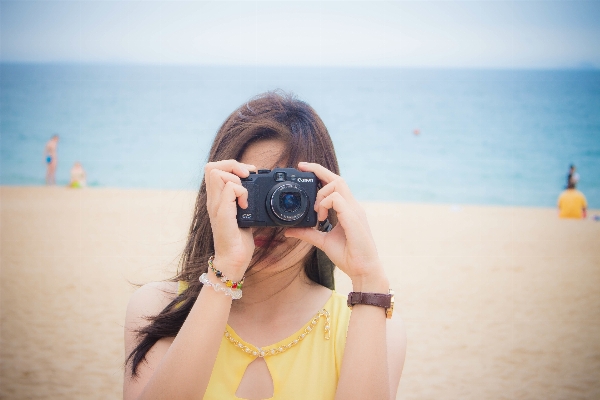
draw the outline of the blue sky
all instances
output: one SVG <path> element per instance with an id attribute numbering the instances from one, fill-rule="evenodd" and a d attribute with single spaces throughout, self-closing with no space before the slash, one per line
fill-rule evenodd
<path id="1" fill-rule="evenodd" d="M 5 62 L 58 62 L 241 65 L 460 67 L 489 68 L 555 68 L 600 67 L 600 1 L 422 1 L 366 2 L 329 1 L 311 2 L 277 2 L 77 1 L 1 1 L 0 6 L 0 59 Z"/>

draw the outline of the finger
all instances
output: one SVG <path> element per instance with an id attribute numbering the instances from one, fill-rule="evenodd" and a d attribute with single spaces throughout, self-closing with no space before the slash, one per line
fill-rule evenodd
<path id="1" fill-rule="evenodd" d="M 233 190 L 237 199 L 237 203 L 240 207 L 244 209 L 248 208 L 248 192 L 246 188 L 241 185 L 236 184 L 232 182 L 228 182 L 226 185 L 226 189 L 229 184 Z"/>
<path id="2" fill-rule="evenodd" d="M 209 176 L 210 171 L 214 169 L 218 169 L 227 172 L 232 173 L 240 177 L 244 178 L 248 176 L 250 171 L 256 171 L 256 167 L 254 165 L 241 163 L 235 160 L 232 159 L 228 160 L 223 160 L 215 162 L 210 162 L 206 164 L 205 169 L 205 176 Z"/>
<path id="3" fill-rule="evenodd" d="M 207 204 L 210 208 L 211 198 L 218 201 L 219 197 L 218 193 L 214 193 L 215 180 L 210 178 L 217 178 L 217 175 L 211 175 L 211 171 L 222 171 L 240 177 L 247 177 L 249 173 L 248 169 L 252 170 L 256 170 L 255 166 L 248 164 L 244 164 L 240 163 L 235 160 L 223 160 L 221 161 L 207 163 L 204 168 L 205 172 L 204 177 L 208 197 Z M 223 183 L 217 185 L 220 191 L 223 187 L 223 184 L 230 180 L 217 179 L 217 183 L 223 181 Z"/>
<path id="4" fill-rule="evenodd" d="M 235 219 L 236 211 L 236 200 L 241 208 L 247 208 L 248 204 L 248 192 L 246 188 L 233 182 L 230 181 L 226 183 L 221 195 L 218 207 L 216 214 L 219 219 L 224 218 L 230 219 L 231 218 Z"/>
<path id="5" fill-rule="evenodd" d="M 317 230 L 312 228 L 289 228 L 285 230 L 284 235 L 291 238 L 296 238 L 306 242 L 320 249 L 323 247 L 326 233 Z"/>
<path id="6" fill-rule="evenodd" d="M 218 204 L 219 200 L 221 196 L 221 193 L 227 182 L 231 181 L 237 184 L 241 184 L 240 178 L 233 174 L 217 169 L 211 169 L 207 176 L 207 182 L 206 186 L 207 194 L 207 201 L 209 204 L 214 202 Z"/>
<path id="7" fill-rule="evenodd" d="M 329 212 L 328 214 L 328 209 L 324 208 L 325 207 L 318 206 L 316 212 L 317 210 L 317 217 L 318 221 L 326 221 L 324 220 L 328 218 Z"/>
<path id="8" fill-rule="evenodd" d="M 241 181 L 239 177 L 231 173 L 227 172 L 217 169 L 211 169 L 208 175 L 209 181 L 211 183 L 207 183 L 207 203 L 210 208 L 215 204 L 219 204 L 221 200 L 223 190 L 225 186 L 229 181 L 241 187 Z"/>
<path id="9" fill-rule="evenodd" d="M 259 170 L 254 165 L 250 164 L 246 164 L 238 162 L 238 167 L 240 167 L 239 172 L 234 171 L 234 173 L 238 176 L 242 178 L 247 178 L 249 174 L 246 173 L 246 171 L 251 171 L 255 172 Z M 244 175 L 242 177 L 241 173 L 242 174 Z"/>
<path id="10" fill-rule="evenodd" d="M 251 170 L 256 171 L 256 167 L 251 164 L 247 164 L 239 162 L 233 159 L 223 160 L 215 162 L 207 163 L 211 167 L 215 168 L 229 172 L 234 173 L 239 176 L 244 175 L 240 177 L 247 177 L 249 171 Z"/>
<path id="11" fill-rule="evenodd" d="M 214 169 L 210 171 L 211 181 L 220 184 L 221 182 L 224 183 L 220 186 L 223 186 L 230 181 L 241 185 L 241 181 L 240 177 L 232 173 L 222 170 L 218 169 Z"/>
<path id="12" fill-rule="evenodd" d="M 235 164 L 234 160 L 223 160 L 216 162 L 210 162 L 205 165 L 204 170 L 204 177 L 206 185 L 209 186 L 211 183 L 211 171 L 216 170 L 221 170 L 232 173 Z"/>
<path id="13" fill-rule="evenodd" d="M 349 188 L 343 178 L 339 177 L 323 187 L 318 191 L 317 196 L 315 202 L 315 209 L 319 214 L 319 221 L 324 220 L 327 216 L 326 212 L 324 213 L 319 206 L 322 200 L 330 195 L 335 192 L 340 193 L 346 200 L 350 201 L 355 202 L 354 198 Z"/>
<path id="14" fill-rule="evenodd" d="M 342 197 L 340 193 L 334 192 L 320 202 L 320 207 L 326 215 L 329 209 L 334 209 L 336 212 L 338 220 L 343 228 L 354 225 L 361 224 L 363 223 L 359 220 L 358 210 L 350 205 L 348 201 Z"/>
<path id="15" fill-rule="evenodd" d="M 315 163 L 300 162 L 298 165 L 298 170 L 306 172 L 313 172 L 319 179 L 323 185 L 327 184 L 339 177 L 339 176 L 319 164 Z"/>

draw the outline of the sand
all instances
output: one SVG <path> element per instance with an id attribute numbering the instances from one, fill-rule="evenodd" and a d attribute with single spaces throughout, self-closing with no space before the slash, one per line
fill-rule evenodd
<path id="1" fill-rule="evenodd" d="M 397 399 L 600 399 L 600 222 L 559 220 L 554 209 L 437 205 L 364 203 L 376 241 L 396 295 L 396 314 L 404 319 L 408 335 L 408 352 Z M 195 197 L 191 192 L 170 191 L 25 187 L 1 187 L 0 334 L 0 399 L 116 399 L 122 396 L 123 322 L 128 299 L 135 288 L 129 282 L 143 283 L 169 277 L 176 268 L 178 254 L 183 247 Z M 338 275 L 338 291 L 347 292 L 350 288 L 347 279 Z"/>

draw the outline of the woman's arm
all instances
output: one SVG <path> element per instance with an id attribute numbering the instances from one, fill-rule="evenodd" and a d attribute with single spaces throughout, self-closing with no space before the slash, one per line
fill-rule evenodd
<path id="1" fill-rule="evenodd" d="M 143 399 L 183 399 L 202 398 L 208 383 L 227 321 L 231 304 L 231 297 L 207 288 L 209 290 L 202 290 L 188 317 L 175 338 L 164 338 L 158 341 L 146 355 L 146 360 L 138 365 L 137 377 L 132 377 L 128 367 L 126 371 L 124 382 L 124 400 Z M 170 302 L 161 300 L 162 289 L 146 284 L 133 295 L 128 307 L 125 330 L 126 356 L 138 343 L 134 332 L 143 325 L 144 316 L 157 314 Z"/>
<path id="2" fill-rule="evenodd" d="M 382 308 L 364 305 L 357 305 L 353 307 L 348 330 L 340 376 L 336 393 L 336 399 L 390 399 L 390 382 L 387 352 L 386 319 Z M 372 290 L 373 293 L 386 293 L 382 290 Z"/>
<path id="3" fill-rule="evenodd" d="M 201 291 L 183 325 L 174 339 L 164 338 L 158 341 L 147 354 L 145 362 L 139 363 L 138 376 L 134 378 L 127 370 L 124 383 L 124 399 L 194 399 L 203 397 L 209 381 L 230 312 L 232 298 L 221 292 L 217 292 L 205 286 Z M 205 168 L 205 177 L 207 196 L 207 209 L 212 227 L 215 251 L 214 267 L 225 273 L 228 278 L 238 282 L 243 276 L 250 262 L 254 249 L 254 244 L 251 230 L 238 228 L 236 219 L 237 205 L 247 208 L 248 191 L 241 185 L 240 176 L 247 177 L 254 166 L 245 165 L 233 160 L 226 160 L 207 164 Z M 126 346 L 129 351 L 136 346 L 135 332 L 144 321 L 143 317 L 155 315 L 165 307 L 164 300 L 157 299 L 156 289 L 143 287 L 133 296 L 128 307 L 126 329 Z M 208 277 L 215 283 L 220 283 L 210 272 Z"/>
<path id="4" fill-rule="evenodd" d="M 391 319 L 386 319 L 384 309 L 379 307 L 364 305 L 354 305 L 352 310 L 342 364 L 341 373 L 336 394 L 336 399 L 395 399 L 404 364 L 406 349 L 406 333 L 400 316 L 396 315 Z M 363 286 L 359 291 L 355 285 L 353 291 L 381 293 L 387 292 L 376 287 Z"/>
<path id="5" fill-rule="evenodd" d="M 389 283 L 379 259 L 364 210 L 354 198 L 343 179 L 320 165 L 308 163 L 299 163 L 299 170 L 314 172 L 324 185 L 318 193 L 315 206 L 320 221 L 325 220 L 330 209 L 336 210 L 338 223 L 334 229 L 327 233 L 308 228 L 288 229 L 285 235 L 307 241 L 324 251 L 334 263 L 352 279 L 353 291 L 362 292 L 388 294 Z M 401 325 L 392 324 L 387 328 L 385 312 L 381 307 L 365 305 L 355 305 L 352 310 L 339 380 L 336 395 L 336 399 L 387 399 L 395 397 L 404 360 L 404 347 L 403 330 Z M 392 359 L 388 359 L 388 354 L 394 355 Z M 387 337 L 388 332 L 394 337 Z"/>
<path id="6" fill-rule="evenodd" d="M 387 349 L 390 386 L 390 399 L 395 399 L 398 391 L 400 380 L 402 374 L 405 361 L 407 342 L 407 335 L 403 320 L 401 319 L 399 315 L 397 315 L 387 321 L 386 337 L 387 341 Z"/>

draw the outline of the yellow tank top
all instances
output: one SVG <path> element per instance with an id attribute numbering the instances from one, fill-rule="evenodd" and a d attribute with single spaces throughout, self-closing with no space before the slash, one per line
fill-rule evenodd
<path id="1" fill-rule="evenodd" d="M 272 377 L 274 388 L 273 400 L 334 399 L 346 340 L 346 335 L 351 311 L 347 306 L 345 297 L 333 291 L 331 296 L 322 308 L 327 311 L 309 321 L 297 332 L 279 342 L 260 349 L 267 354 L 264 358 Z M 248 365 L 258 357 L 254 354 L 258 349 L 240 338 L 228 324 L 221 342 L 218 354 L 204 398 L 208 400 L 239 399 L 235 394 Z M 187 287 L 187 283 L 180 281 L 178 289 L 180 293 Z M 327 319 L 329 313 L 330 327 L 326 331 Z M 274 351 L 275 355 L 267 355 Z"/>

